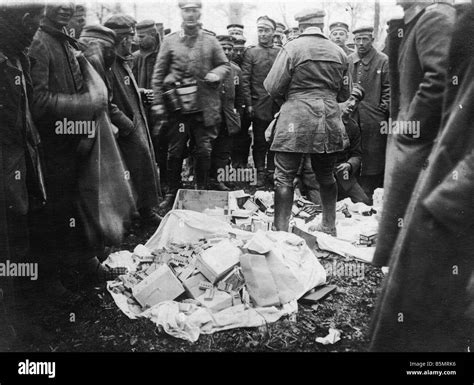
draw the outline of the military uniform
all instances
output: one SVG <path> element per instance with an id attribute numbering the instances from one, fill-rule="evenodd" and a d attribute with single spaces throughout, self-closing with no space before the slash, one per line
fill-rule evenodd
<path id="1" fill-rule="evenodd" d="M 267 156 L 267 167 L 270 171 L 274 169 L 273 154 L 267 154 L 268 148 L 265 138 L 265 131 L 272 120 L 279 107 L 266 91 L 263 85 L 264 81 L 271 69 L 278 53 L 280 49 L 272 45 L 267 47 L 260 45 L 248 47 L 244 54 L 242 69 L 242 86 L 244 97 L 246 107 L 252 106 L 254 115 L 252 119 L 253 129 L 253 158 L 255 166 L 258 171 L 264 171 L 265 167 L 265 160 Z"/>
<path id="2" fill-rule="evenodd" d="M 229 62 L 216 38 L 210 34 L 198 28 L 195 34 L 187 35 L 184 30 L 173 33 L 165 37 L 156 62 L 153 79 L 154 106 L 164 106 L 163 92 L 175 88 L 177 82 L 181 82 L 191 79 L 197 83 L 197 94 L 198 112 L 184 114 L 168 111 L 169 122 L 175 126 L 169 130 L 168 165 L 168 196 L 175 195 L 181 184 L 181 173 L 183 158 L 187 143 L 190 138 L 194 141 L 196 163 L 195 167 L 197 187 L 201 189 L 207 188 L 207 184 L 211 158 L 212 142 L 216 139 L 222 119 L 221 114 L 221 99 L 219 89 L 207 83 L 204 78 L 209 72 L 217 75 L 221 81 L 227 76 L 230 70 Z"/>
<path id="3" fill-rule="evenodd" d="M 321 231 L 335 233 L 335 207 L 337 196 L 337 187 L 333 172 L 338 152 L 343 151 L 349 144 L 338 103 L 347 100 L 350 94 L 350 76 L 348 70 L 347 56 L 316 27 L 309 26 L 300 36 L 284 45 L 264 83 L 266 89 L 272 98 L 286 98 L 277 121 L 271 150 L 275 152 L 275 227 L 281 231 L 287 231 L 293 198 L 293 182 L 304 154 L 311 154 L 313 168 L 320 185 L 323 208 L 323 218 Z M 325 11 L 304 11 L 299 18 L 300 24 L 319 25 L 323 24 Z"/>
<path id="4" fill-rule="evenodd" d="M 381 132 L 381 123 L 387 120 L 389 115 L 390 93 L 390 86 L 388 68 L 388 57 L 384 54 L 372 47 L 365 57 L 360 57 L 358 53 L 353 53 L 349 58 L 354 83 L 360 84 L 366 91 L 365 98 L 360 104 L 358 110 L 362 139 L 362 148 L 363 152 L 360 182 L 367 195 L 371 197 L 375 188 L 382 187 L 384 170 L 387 135 Z"/>

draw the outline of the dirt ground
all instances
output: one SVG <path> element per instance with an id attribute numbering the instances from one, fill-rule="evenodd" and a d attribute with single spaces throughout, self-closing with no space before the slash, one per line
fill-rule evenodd
<path id="1" fill-rule="evenodd" d="M 87 298 L 81 304 L 69 309 L 59 308 L 51 304 L 45 299 L 31 293 L 31 301 L 28 319 L 37 331 L 27 342 L 23 341 L 16 342 L 9 351 L 74 352 L 248 352 L 361 352 L 367 350 L 369 341 L 368 335 L 370 320 L 383 275 L 380 269 L 367 264 L 359 264 L 359 274 L 346 275 L 332 274 L 331 267 L 343 262 L 355 263 L 327 252 L 315 250 L 321 262 L 328 272 L 328 284 L 337 285 L 337 290 L 314 305 L 299 302 L 296 317 L 284 317 L 275 323 L 258 328 L 235 329 L 216 333 L 212 335 L 201 335 L 197 342 L 192 343 L 172 337 L 161 331 L 149 320 L 130 320 L 117 307 L 104 285 L 85 289 L 80 292 Z M 115 250 L 132 250 L 138 243 L 144 243 L 154 232 L 155 228 L 143 228 L 136 224 L 121 247 Z M 333 345 L 323 345 L 316 342 L 316 338 L 326 336 L 330 327 L 341 330 L 341 340 Z"/>

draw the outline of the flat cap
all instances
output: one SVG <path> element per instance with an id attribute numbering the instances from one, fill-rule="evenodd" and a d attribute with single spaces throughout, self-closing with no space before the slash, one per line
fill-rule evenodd
<path id="1" fill-rule="evenodd" d="M 83 28 L 81 33 L 80 38 L 90 38 L 99 39 L 113 44 L 115 43 L 116 33 L 111 29 L 101 25 L 88 25 Z"/>
<path id="2" fill-rule="evenodd" d="M 276 31 L 282 33 L 285 31 L 286 27 L 283 23 L 277 22 L 276 23 Z"/>
<path id="3" fill-rule="evenodd" d="M 300 23 L 310 23 L 319 24 L 324 23 L 324 19 L 327 13 L 323 10 L 317 9 L 307 9 L 300 12 L 295 15 L 295 20 Z"/>
<path id="4" fill-rule="evenodd" d="M 349 32 L 349 28 L 348 24 L 347 24 L 343 22 L 334 22 L 330 24 L 329 27 L 330 32 L 332 32 L 334 30 L 339 30 L 341 29 L 347 31 L 345 32 Z"/>
<path id="5" fill-rule="evenodd" d="M 259 27 L 259 26 L 272 28 L 274 31 L 276 28 L 276 22 L 272 19 L 265 15 L 266 16 L 261 16 L 257 18 L 257 27 Z"/>
<path id="6" fill-rule="evenodd" d="M 202 4 L 201 0 L 179 0 L 178 3 L 179 8 L 183 9 L 184 8 L 202 8 Z"/>
<path id="7" fill-rule="evenodd" d="M 229 45 L 234 46 L 235 42 L 236 39 L 233 36 L 229 35 L 218 35 L 217 38 L 221 45 Z"/>
<path id="8" fill-rule="evenodd" d="M 232 28 L 241 29 L 239 30 L 244 30 L 244 25 L 240 24 L 228 24 L 226 28 L 228 29 Z"/>
<path id="9" fill-rule="evenodd" d="M 373 34 L 374 30 L 374 27 L 370 26 L 363 26 L 365 27 L 360 27 L 354 30 L 353 33 L 354 35 L 361 34 Z"/>
<path id="10" fill-rule="evenodd" d="M 121 14 L 117 14 L 112 16 L 105 21 L 104 26 L 113 30 L 117 34 L 134 34 L 135 29 L 134 28 L 136 21 L 131 17 L 127 15 Z"/>
<path id="11" fill-rule="evenodd" d="M 137 31 L 144 32 L 151 30 L 157 30 L 155 21 L 150 19 L 146 20 L 144 20 L 137 23 L 136 28 Z"/>
<path id="12" fill-rule="evenodd" d="M 246 42 L 246 38 L 242 36 L 237 37 L 233 36 L 235 40 L 234 41 L 234 46 L 244 46 Z"/>

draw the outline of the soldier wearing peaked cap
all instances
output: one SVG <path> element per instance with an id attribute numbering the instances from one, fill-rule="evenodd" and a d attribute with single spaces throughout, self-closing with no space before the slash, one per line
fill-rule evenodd
<path id="1" fill-rule="evenodd" d="M 275 34 L 273 40 L 275 46 L 278 47 L 282 47 L 284 43 L 285 36 L 284 31 L 286 30 L 286 26 L 283 24 L 279 22 L 277 22 L 276 25 Z"/>
<path id="2" fill-rule="evenodd" d="M 330 39 L 336 44 L 343 49 L 347 56 L 354 52 L 346 45 L 349 35 L 349 27 L 347 23 L 341 22 L 334 22 L 329 26 L 330 34 Z"/>
<path id="3" fill-rule="evenodd" d="M 390 87 L 388 65 L 388 57 L 373 46 L 373 26 L 357 28 L 353 33 L 357 51 L 349 56 L 350 64 L 354 83 L 360 84 L 366 91 L 364 100 L 360 103 L 358 111 L 363 153 L 359 181 L 367 196 L 371 199 L 375 189 L 383 186 L 383 179 L 387 136 L 381 132 L 380 128 L 382 122 L 386 121 L 389 115 L 390 95 Z"/>
<path id="4" fill-rule="evenodd" d="M 200 21 L 201 13 L 201 1 L 179 1 L 183 21 L 181 30 L 166 36 L 163 41 L 154 69 L 153 81 L 154 101 L 153 111 L 156 118 L 155 128 L 158 133 L 166 120 L 172 126 L 168 135 L 168 189 L 165 199 L 159 207 L 166 208 L 171 207 L 177 192 L 181 185 L 181 174 L 185 151 L 189 138 L 194 142 L 196 189 L 207 190 L 211 160 L 212 143 L 218 135 L 221 121 L 221 103 L 219 86 L 230 71 L 230 64 L 222 48 L 216 38 L 202 29 Z"/>
<path id="5" fill-rule="evenodd" d="M 219 130 L 219 134 L 214 143 L 211 158 L 211 188 L 217 190 L 225 191 L 229 190 L 223 180 L 218 180 L 222 171 L 229 166 L 233 144 L 233 139 L 236 133 L 240 132 L 241 124 L 241 114 L 243 107 L 243 100 L 241 90 L 241 69 L 232 61 L 235 38 L 230 35 L 219 35 L 217 38 L 230 62 L 231 68 L 229 75 L 224 79 L 221 90 L 222 112 L 222 122 Z"/>
<path id="6" fill-rule="evenodd" d="M 134 25 L 132 20 L 125 15 L 119 14 L 109 18 L 104 25 L 116 32 L 116 59 L 112 66 L 110 76 L 113 92 L 112 103 L 118 107 L 120 114 L 111 115 L 112 121 L 119 129 L 119 136 L 118 141 L 124 156 L 125 162 L 130 172 L 130 178 L 137 194 L 137 207 L 143 223 L 159 224 L 161 218 L 153 210 L 158 204 L 158 199 L 161 194 L 154 152 L 144 107 L 138 86 L 129 64 L 132 59 L 131 45 L 134 34 Z"/>
<path id="7" fill-rule="evenodd" d="M 293 183 L 304 154 L 310 154 L 314 171 L 320 185 L 320 192 L 323 209 L 322 221 L 317 230 L 336 235 L 335 221 L 336 216 L 337 185 L 334 176 L 334 169 L 339 153 L 349 146 L 349 141 L 342 119 L 341 110 L 337 102 L 344 102 L 350 97 L 350 79 L 347 56 L 323 34 L 325 11 L 311 9 L 299 13 L 295 18 L 299 23 L 301 34 L 282 48 L 264 83 L 265 88 L 272 98 L 282 98 L 286 100 L 282 106 L 275 128 L 271 150 L 275 152 L 275 226 L 277 231 L 288 231 L 294 192 Z"/>
<path id="8" fill-rule="evenodd" d="M 267 168 L 268 176 L 273 179 L 274 168 L 273 155 L 269 150 L 265 138 L 265 130 L 273 119 L 274 114 L 278 111 L 279 107 L 270 97 L 263 86 L 263 82 L 271 68 L 280 49 L 273 44 L 273 38 L 277 24 L 267 16 L 262 16 L 257 19 L 258 45 L 254 47 L 247 48 L 244 54 L 242 69 L 242 85 L 247 113 L 249 114 L 253 124 L 253 158 L 257 172 L 257 187 L 264 187 L 265 183 L 265 168 Z M 243 164 L 247 164 L 247 159 L 242 159 Z"/>
<path id="9" fill-rule="evenodd" d="M 229 35 L 236 37 L 243 37 L 244 30 L 244 26 L 241 24 L 230 24 L 226 27 Z"/>

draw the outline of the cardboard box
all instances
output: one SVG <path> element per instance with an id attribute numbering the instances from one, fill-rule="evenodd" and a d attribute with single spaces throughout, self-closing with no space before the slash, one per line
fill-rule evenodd
<path id="1" fill-rule="evenodd" d="M 204 294 L 205 294 L 206 289 L 201 289 L 199 285 L 202 281 L 208 282 L 207 280 L 202 273 L 198 273 L 194 275 L 193 275 L 187 279 L 183 282 L 183 285 L 188 296 L 194 299 L 195 299 Z"/>
<path id="2" fill-rule="evenodd" d="M 217 207 L 224 209 L 228 209 L 229 205 L 229 193 L 227 192 L 216 191 L 194 190 L 180 189 L 177 193 L 174 204 L 172 208 L 174 210 L 178 209 L 189 210 L 200 212 L 204 212 L 207 208 L 213 210 Z"/>
<path id="3" fill-rule="evenodd" d="M 196 266 L 201 273 L 213 284 L 222 278 L 238 264 L 241 253 L 240 249 L 233 244 L 229 239 L 225 239 L 214 246 L 204 251 L 197 257 Z"/>
<path id="4" fill-rule="evenodd" d="M 142 307 L 154 305 L 167 300 L 173 300 L 184 292 L 184 288 L 171 270 L 168 265 L 162 265 L 142 281 L 132 288 L 132 293 L 136 300 Z"/>

